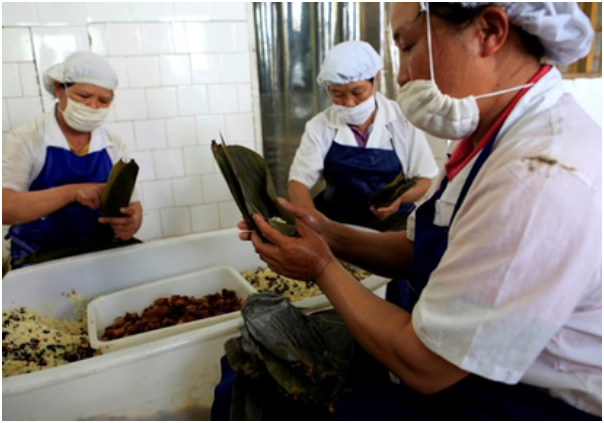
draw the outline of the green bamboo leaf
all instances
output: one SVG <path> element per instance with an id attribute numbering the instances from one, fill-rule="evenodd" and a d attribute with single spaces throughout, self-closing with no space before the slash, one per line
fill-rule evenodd
<path id="1" fill-rule="evenodd" d="M 408 178 L 401 172 L 390 182 L 377 192 L 372 195 L 369 199 L 369 206 L 381 207 L 389 205 L 405 192 L 417 184 L 417 177 Z"/>

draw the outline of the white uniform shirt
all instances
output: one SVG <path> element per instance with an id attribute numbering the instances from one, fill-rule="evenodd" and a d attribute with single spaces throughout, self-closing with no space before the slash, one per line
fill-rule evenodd
<path id="1" fill-rule="evenodd" d="M 602 414 L 602 135 L 601 128 L 586 115 L 569 94 L 564 94 L 560 73 L 553 69 L 525 94 L 504 123 L 492 152 L 475 179 L 450 229 L 448 247 L 438 266 L 432 274 L 413 312 L 412 321 L 417 335 L 428 348 L 463 369 L 489 379 L 511 384 L 521 382 L 548 389 L 551 395 L 590 413 Z M 436 225 L 448 224 L 456 199 L 474 159 L 449 185 L 437 205 Z M 414 213 L 409 220 L 408 237 L 414 240 Z"/>
<path id="2" fill-rule="evenodd" d="M 2 187 L 25 193 L 39 174 L 45 163 L 47 147 L 51 146 L 70 150 L 69 145 L 56 120 L 53 113 L 49 113 L 40 116 L 33 120 L 22 125 L 9 133 L 2 147 Z M 108 132 L 106 128 L 102 126 L 92 131 L 89 149 L 89 154 L 106 149 L 113 164 L 122 159 L 128 160 L 126 145 L 120 138 Z M 136 189 L 132 196 L 131 202 L 140 201 L 139 196 Z"/>
<path id="3" fill-rule="evenodd" d="M 401 163 L 405 175 L 431 178 L 437 175 L 438 169 L 434 157 L 423 132 L 412 126 L 403 116 L 396 102 L 388 99 L 380 93 L 376 93 L 377 106 L 378 108 L 367 143 L 366 148 L 372 148 L 390 150 L 394 149 Z M 303 184 L 310 189 L 322 178 L 325 158 L 333 142 L 347 146 L 358 147 L 353 131 L 339 118 L 332 105 L 307 122 L 304 133 L 290 169 L 289 180 L 294 180 Z"/>

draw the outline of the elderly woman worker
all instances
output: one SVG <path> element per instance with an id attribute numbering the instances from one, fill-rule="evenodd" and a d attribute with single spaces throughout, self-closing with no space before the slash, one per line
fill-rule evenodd
<path id="1" fill-rule="evenodd" d="M 105 58 L 90 52 L 75 52 L 62 62 L 49 68 L 43 75 L 44 87 L 58 100 L 53 111 L 11 131 L 3 145 L 2 169 L 3 197 L 2 207 L 3 223 L 11 225 L 8 235 L 11 240 L 11 260 L 13 268 L 32 262 L 36 254 L 53 251 L 55 256 L 67 255 L 92 249 L 100 249 L 129 243 L 142 224 L 142 207 L 135 194 L 130 205 L 122 209 L 123 217 L 104 218 L 99 210 L 101 194 L 114 162 L 126 157 L 125 143 L 101 126 L 108 114 L 118 82 L 117 76 Z"/>
<path id="2" fill-rule="evenodd" d="M 398 102 L 411 122 L 438 137 L 461 140 L 447 164 L 439 189 L 410 216 L 407 232 L 366 233 L 329 220 L 315 212 L 283 202 L 297 213 L 299 238 L 287 238 L 259 219 L 255 221 L 269 242 L 265 243 L 254 233 L 251 237 L 257 253 L 273 270 L 303 280 L 316 280 L 361 346 L 387 370 L 367 379 L 357 392 L 336 403 L 336 417 L 345 419 L 444 420 L 601 420 L 602 408 L 602 191 L 602 131 L 564 89 L 559 71 L 547 62 L 567 64 L 587 55 L 593 35 L 590 23 L 575 3 L 428 3 L 396 3 L 392 16 L 392 33 L 401 55 L 398 83 L 402 86 Z M 383 274 L 410 274 L 420 296 L 411 313 L 377 297 L 354 280 L 335 257 Z"/>
<path id="3" fill-rule="evenodd" d="M 318 84 L 327 89 L 333 104 L 308 122 L 290 169 L 288 189 L 291 201 L 296 204 L 313 206 L 334 220 L 382 230 L 404 228 L 408 214 L 413 210 L 415 202 L 424 196 L 438 170 L 434 158 L 423 133 L 415 128 L 403 117 L 397 104 L 377 91 L 382 62 L 379 56 L 368 43 L 361 41 L 348 41 L 337 45 L 328 52 L 317 78 Z M 377 207 L 369 205 L 369 197 L 402 172 L 408 177 L 418 177 L 416 185 L 389 204 Z M 326 187 L 313 199 L 310 191 L 323 177 Z"/>

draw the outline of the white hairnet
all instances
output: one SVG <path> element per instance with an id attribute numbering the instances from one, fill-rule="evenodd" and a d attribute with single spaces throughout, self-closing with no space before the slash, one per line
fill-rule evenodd
<path id="1" fill-rule="evenodd" d="M 494 4 L 504 9 L 508 15 L 512 24 L 521 28 L 528 33 L 538 37 L 545 50 L 545 59 L 558 64 L 567 65 L 586 56 L 589 52 L 593 36 L 593 30 L 589 19 L 580 9 L 576 2 L 498 2 L 491 3 L 479 2 L 465 2 L 461 4 L 465 7 L 474 7 L 479 5 Z"/>
<path id="2" fill-rule="evenodd" d="M 45 89 L 54 96 L 55 94 L 53 84 L 53 80 L 62 83 L 81 83 L 92 84 L 113 91 L 118 86 L 118 77 L 106 58 L 97 54 L 90 52 L 76 52 L 68 56 L 63 62 L 53 65 L 44 72 L 43 77 L 43 81 Z"/>
<path id="3" fill-rule="evenodd" d="M 362 41 L 346 41 L 334 46 L 327 54 L 317 78 L 317 83 L 321 86 L 327 86 L 332 84 L 341 85 L 374 78 L 377 73 L 383 69 L 383 63 L 380 57 L 375 50 L 369 43 Z"/>

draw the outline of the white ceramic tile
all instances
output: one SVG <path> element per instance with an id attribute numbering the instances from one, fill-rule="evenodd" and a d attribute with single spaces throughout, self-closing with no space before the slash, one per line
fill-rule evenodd
<path id="1" fill-rule="evenodd" d="M 135 237 L 143 241 L 149 241 L 162 238 L 161 224 L 160 213 L 158 210 L 146 210 L 143 203 L 143 218 L 141 227 L 135 235 Z"/>
<path id="2" fill-rule="evenodd" d="M 206 44 L 210 41 L 206 39 L 203 23 L 197 22 L 178 22 L 172 24 L 173 40 L 175 53 L 197 53 L 206 51 Z"/>
<path id="3" fill-rule="evenodd" d="M 191 54 L 192 80 L 194 84 L 209 84 L 222 82 L 222 73 L 223 69 L 222 60 L 222 55 L 218 54 Z"/>
<path id="4" fill-rule="evenodd" d="M 234 35 L 234 46 L 233 44 L 234 51 L 247 52 L 253 52 L 255 49 L 255 42 L 253 34 L 253 28 L 251 29 L 252 33 L 250 37 L 250 25 L 246 22 L 240 22 L 231 24 Z"/>
<path id="5" fill-rule="evenodd" d="M 38 78 L 35 67 L 34 63 L 20 63 L 18 66 L 23 94 L 26 98 L 27 97 L 39 96 L 41 91 L 42 87 L 39 86 Z"/>
<path id="6" fill-rule="evenodd" d="M 235 113 L 238 109 L 237 94 L 237 90 L 235 85 L 212 85 L 208 87 L 208 94 L 210 113 L 213 114 Z"/>
<path id="7" fill-rule="evenodd" d="M 173 52 L 171 25 L 170 23 L 141 23 L 139 26 L 139 31 L 141 39 L 141 54 L 167 54 Z"/>
<path id="8" fill-rule="evenodd" d="M 6 104 L 6 102 L 3 98 L 2 103 L 2 122 L 3 140 L 4 142 L 4 134 L 13 129 L 8 113 L 8 108 Z"/>
<path id="9" fill-rule="evenodd" d="M 127 2 L 86 2 L 87 13 L 89 22 L 128 22 L 132 21 L 131 3 Z"/>
<path id="10" fill-rule="evenodd" d="M 253 107 L 254 98 L 253 96 L 251 84 L 242 84 L 237 86 L 238 110 L 240 112 L 253 112 Z"/>
<path id="11" fill-rule="evenodd" d="M 117 120 L 135 120 L 146 119 L 147 115 L 145 93 L 143 89 L 117 89 L 115 95 L 114 104 Z"/>
<path id="12" fill-rule="evenodd" d="M 56 103 L 56 99 L 46 94 L 42 98 L 42 102 L 43 112 L 46 113 L 50 112 L 50 111 L 54 110 L 55 105 Z"/>
<path id="13" fill-rule="evenodd" d="M 161 83 L 163 86 L 180 85 L 187 85 L 191 83 L 191 66 L 189 56 L 180 54 L 182 55 L 163 55 L 159 57 L 159 65 L 160 69 Z"/>
<path id="14" fill-rule="evenodd" d="M 188 206 L 179 208 L 164 209 L 160 211 L 161 218 L 162 232 L 164 237 L 187 235 L 191 233 L 191 227 L 189 210 Z"/>
<path id="15" fill-rule="evenodd" d="M 89 51 L 89 41 L 85 26 L 71 27 L 62 27 L 34 27 L 31 29 L 33 38 L 33 42 L 37 69 L 39 76 L 49 67 L 64 60 L 67 56 L 76 51 Z"/>
<path id="16" fill-rule="evenodd" d="M 158 59 L 157 56 L 135 56 L 133 57 L 127 57 L 126 60 L 127 65 L 129 82 L 131 87 L 156 87 L 160 85 L 160 79 Z"/>
<path id="17" fill-rule="evenodd" d="M 159 119 L 157 120 L 135 121 L 135 128 L 136 144 L 138 150 L 148 150 L 165 149 L 167 145 L 165 130 L 165 124 L 163 120 Z"/>
<path id="18" fill-rule="evenodd" d="M 178 115 L 178 108 L 176 96 L 176 89 L 173 87 L 167 87 L 165 88 L 150 88 L 146 90 L 146 97 L 148 114 L 150 118 L 161 118 L 174 117 Z"/>
<path id="19" fill-rule="evenodd" d="M 194 117 L 176 117 L 178 118 L 166 119 L 166 131 L 169 148 L 177 148 L 185 146 L 194 146 L 197 142 L 197 137 L 195 119 Z"/>
<path id="20" fill-rule="evenodd" d="M 174 5 L 174 16 L 176 20 L 203 21 L 211 21 L 215 13 L 215 2 L 175 2 Z"/>
<path id="21" fill-rule="evenodd" d="M 178 99 L 179 111 L 181 115 L 203 115 L 209 113 L 208 99 L 206 86 L 182 86 L 178 88 Z"/>
<path id="22" fill-rule="evenodd" d="M 162 21 L 166 22 L 174 20 L 174 4 L 167 2 L 131 2 L 132 17 L 134 21 Z"/>
<path id="23" fill-rule="evenodd" d="M 127 151 L 130 152 L 136 150 L 136 146 L 134 132 L 134 124 L 130 121 L 125 122 L 113 122 L 105 123 L 105 127 L 113 134 L 119 137 L 122 141 L 126 143 Z"/>
<path id="24" fill-rule="evenodd" d="M 227 132 L 225 136 L 230 143 L 253 143 L 255 139 L 254 119 L 252 114 L 238 114 L 234 115 L 227 115 L 225 116 Z"/>
<path id="25" fill-rule="evenodd" d="M 183 149 L 184 153 L 184 157 L 185 175 L 207 175 L 215 173 L 215 160 L 210 146 L 201 146 L 199 147 L 186 147 Z"/>
<path id="26" fill-rule="evenodd" d="M 129 80 L 128 69 L 126 59 L 125 57 L 106 57 L 109 63 L 116 73 L 118 77 L 118 90 L 128 88 L 130 87 Z"/>
<path id="27" fill-rule="evenodd" d="M 226 54 L 222 55 L 223 70 L 222 77 L 224 83 L 232 83 L 251 82 L 250 54 L 246 53 L 234 53 L 232 54 Z"/>
<path id="28" fill-rule="evenodd" d="M 138 25 L 130 23 L 125 23 L 121 24 L 108 24 L 106 29 L 107 33 L 107 44 L 110 55 L 136 55 L 141 54 L 141 44 L 140 35 L 138 29 Z"/>
<path id="29" fill-rule="evenodd" d="M 172 185 L 170 180 L 154 180 L 156 181 L 142 182 L 140 184 L 143 195 L 144 202 L 143 205 L 144 209 L 151 210 L 159 209 L 169 207 L 173 207 Z"/>
<path id="30" fill-rule="evenodd" d="M 192 232 L 197 233 L 206 232 L 220 229 L 220 222 L 217 202 L 212 204 L 208 204 L 191 207 Z"/>
<path id="31" fill-rule="evenodd" d="M 167 150 L 155 150 L 152 152 L 153 156 L 155 171 L 157 179 L 164 179 L 175 178 L 184 176 L 184 164 L 182 150 L 180 149 L 171 149 Z"/>
<path id="32" fill-rule="evenodd" d="M 100 23 L 93 23 L 87 26 L 90 42 L 90 47 L 91 51 L 104 56 L 109 56 L 109 43 L 107 33 L 107 25 Z"/>
<path id="33" fill-rule="evenodd" d="M 185 206 L 201 204 L 203 201 L 201 178 L 199 177 L 186 177 L 180 178 L 172 179 L 174 202 L 176 206 Z"/>
<path id="34" fill-rule="evenodd" d="M 231 228 L 235 228 L 238 222 L 242 220 L 242 216 L 240 211 L 234 201 L 220 202 L 219 205 L 220 228 L 223 229 Z"/>
<path id="35" fill-rule="evenodd" d="M 2 26 L 17 25 L 40 25 L 37 3 L 31 2 L 2 2 Z M 3 48 L 3 55 L 5 52 Z"/>
<path id="36" fill-rule="evenodd" d="M 29 30 L 26 28 L 2 28 L 2 62 L 9 62 L 33 61 L 34 57 L 33 55 L 32 42 Z M 4 4 L 2 6 L 4 9 Z"/>
<path id="37" fill-rule="evenodd" d="M 150 151 L 136 151 L 131 153 L 131 157 L 136 161 L 139 166 L 139 172 L 137 178 L 138 182 L 156 180 L 152 152 Z"/>
<path id="38" fill-rule="evenodd" d="M 222 174 L 213 174 L 211 175 L 206 175 L 202 176 L 202 183 L 204 196 L 204 200 L 209 203 L 214 202 L 229 201 L 233 201 L 233 198 L 225 181 Z"/>
<path id="39" fill-rule="evenodd" d="M 199 116 L 196 118 L 197 130 L 197 137 L 199 145 L 211 145 L 212 140 L 220 141 L 220 133 L 222 133 L 224 137 L 226 133 L 226 128 L 224 116 L 220 115 L 209 115 L 205 116 Z"/>
<path id="40" fill-rule="evenodd" d="M 8 111 L 8 115 L 10 119 L 12 128 L 15 128 L 28 121 L 33 119 L 42 114 L 42 105 L 39 97 L 31 97 L 27 98 L 18 98 L 6 99 L 6 104 Z"/>
<path id="41" fill-rule="evenodd" d="M 226 20 L 230 21 L 237 20 L 247 20 L 246 2 L 216 2 L 214 11 L 213 16 L 213 20 Z"/>
<path id="42" fill-rule="evenodd" d="M 19 67 L 17 63 L 2 63 L 2 97 L 5 98 L 21 97 L 23 93 L 21 89 L 21 82 L 19 74 Z"/>
<path id="43" fill-rule="evenodd" d="M 85 3 L 77 2 L 37 2 L 40 22 L 43 25 L 85 25 L 87 22 L 87 12 Z"/>
<path id="44" fill-rule="evenodd" d="M 232 52 L 236 51 L 237 45 L 235 41 L 234 27 L 231 23 L 215 22 L 211 22 L 204 25 L 204 38 L 207 42 L 206 48 L 202 51 L 211 52 Z"/>

